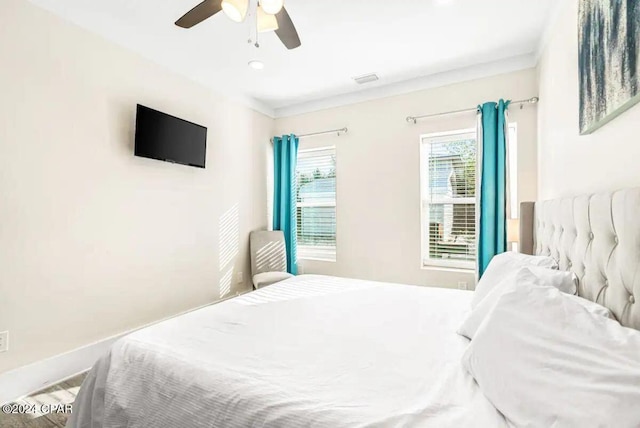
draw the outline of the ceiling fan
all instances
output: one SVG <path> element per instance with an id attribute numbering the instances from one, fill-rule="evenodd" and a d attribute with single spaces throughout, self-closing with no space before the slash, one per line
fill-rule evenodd
<path id="1" fill-rule="evenodd" d="M 257 9 L 257 28 L 258 32 L 274 31 L 286 48 L 290 50 L 299 47 L 301 43 L 296 29 L 288 13 L 284 7 L 284 0 L 258 0 Z M 250 5 L 248 0 L 204 0 L 175 22 L 177 26 L 188 29 L 198 24 L 216 14 L 222 10 L 229 18 L 236 22 L 241 22 L 245 19 Z"/>

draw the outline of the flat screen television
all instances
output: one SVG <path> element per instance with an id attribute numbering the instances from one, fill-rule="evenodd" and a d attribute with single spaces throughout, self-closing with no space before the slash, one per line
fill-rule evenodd
<path id="1" fill-rule="evenodd" d="M 135 142 L 135 155 L 148 158 L 197 167 L 205 169 L 207 128 L 138 104 L 137 108 Z"/>

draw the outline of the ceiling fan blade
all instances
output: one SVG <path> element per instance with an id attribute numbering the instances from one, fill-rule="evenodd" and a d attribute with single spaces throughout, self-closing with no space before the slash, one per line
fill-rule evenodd
<path id="1" fill-rule="evenodd" d="M 222 8 L 222 0 L 204 0 L 183 16 L 179 20 L 175 22 L 175 25 L 184 28 L 190 28 L 198 24 L 219 12 Z"/>
<path id="2" fill-rule="evenodd" d="M 301 42 L 299 36 L 295 27 L 288 13 L 284 7 L 280 11 L 277 15 L 276 13 L 276 18 L 278 23 L 279 29 L 275 31 L 275 32 L 287 49 L 291 50 L 301 46 Z"/>

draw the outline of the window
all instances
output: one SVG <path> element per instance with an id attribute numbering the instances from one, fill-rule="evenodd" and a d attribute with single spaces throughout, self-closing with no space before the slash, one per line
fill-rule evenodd
<path id="1" fill-rule="evenodd" d="M 427 135 L 423 137 L 421 142 L 422 240 L 423 266 L 443 266 L 473 269 L 475 265 L 476 247 L 476 222 L 475 218 L 476 200 L 476 165 L 477 143 L 475 129 L 448 133 Z"/>
<path id="2" fill-rule="evenodd" d="M 470 269 L 474 269 L 476 261 L 476 180 L 477 138 L 476 129 L 449 132 L 421 136 L 422 257 L 422 267 L 435 266 Z M 511 218 L 515 218 L 517 214 L 517 124 L 509 124 L 509 166 L 508 164 Z"/>
<path id="3" fill-rule="evenodd" d="M 296 175 L 297 201 L 296 209 L 298 252 L 298 257 L 302 259 L 312 259 L 330 261 L 336 261 L 336 153 L 335 146 L 317 149 L 301 150 L 298 155 Z"/>

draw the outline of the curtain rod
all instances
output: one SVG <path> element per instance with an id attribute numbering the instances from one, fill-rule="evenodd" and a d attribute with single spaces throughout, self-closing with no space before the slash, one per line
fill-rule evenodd
<path id="1" fill-rule="evenodd" d="M 418 120 L 428 118 L 436 117 L 446 115 L 456 114 L 469 112 L 473 112 L 477 111 L 477 107 L 475 108 L 464 109 L 458 110 L 439 113 L 416 116 L 408 116 L 406 119 L 407 122 L 416 124 Z M 511 102 L 511 104 L 520 104 L 521 108 L 525 104 L 535 104 L 539 102 L 539 97 L 534 97 L 524 100 L 520 100 Z"/>
<path id="2" fill-rule="evenodd" d="M 299 135 L 298 138 L 302 138 L 318 136 L 332 133 L 336 133 L 338 137 L 339 136 L 343 133 L 347 133 L 348 132 L 348 128 L 347 127 L 343 127 L 343 128 L 332 130 L 318 132 Z"/>
<path id="3" fill-rule="evenodd" d="M 348 132 L 348 128 L 347 127 L 343 127 L 343 128 L 331 130 L 317 132 L 313 133 L 303 134 L 296 136 L 299 138 L 303 138 L 312 137 L 329 134 L 336 133 L 338 137 L 339 136 L 343 133 L 347 133 Z M 273 138 L 269 141 L 273 142 Z"/>

